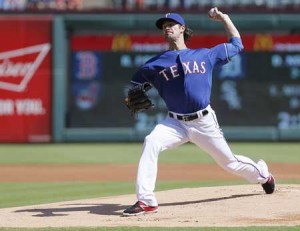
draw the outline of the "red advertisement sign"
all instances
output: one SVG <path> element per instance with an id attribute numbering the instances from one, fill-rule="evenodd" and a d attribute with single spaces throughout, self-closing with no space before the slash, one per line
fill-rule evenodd
<path id="1" fill-rule="evenodd" d="M 167 45 L 162 35 L 156 34 L 135 35 L 129 34 L 116 34 L 114 35 L 76 35 L 71 38 L 71 46 L 74 51 L 82 50 L 119 51 L 148 52 L 159 52 L 168 49 Z M 242 36 L 243 43 L 245 51 L 271 51 L 294 52 L 300 52 L 300 34 L 290 35 L 255 34 L 247 34 Z M 227 42 L 227 36 L 222 35 L 195 34 L 187 44 L 191 48 L 196 48 L 205 47 L 209 48 L 221 43 Z"/>
<path id="2" fill-rule="evenodd" d="M 1 33 L 0 40 L 0 142 L 47 142 L 51 141 L 51 47 L 51 18 L 47 17 L 0 17 L 0 29 Z"/>

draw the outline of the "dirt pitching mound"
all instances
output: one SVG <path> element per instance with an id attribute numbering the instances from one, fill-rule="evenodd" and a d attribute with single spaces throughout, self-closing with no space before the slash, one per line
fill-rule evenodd
<path id="1" fill-rule="evenodd" d="M 241 185 L 237 186 L 215 187 L 188 188 L 164 191 L 155 193 L 160 203 L 158 213 L 143 215 L 135 217 L 122 217 L 122 211 L 134 203 L 136 199 L 134 195 L 128 195 L 63 202 L 22 207 L 0 209 L 0 215 L 3 219 L 0 220 L 0 227 L 98 227 L 132 226 L 149 227 L 207 227 L 216 226 L 220 227 L 253 226 L 293 226 L 300 225 L 300 185 L 277 185 L 277 189 L 275 193 L 271 195 L 265 195 L 259 185 Z"/>

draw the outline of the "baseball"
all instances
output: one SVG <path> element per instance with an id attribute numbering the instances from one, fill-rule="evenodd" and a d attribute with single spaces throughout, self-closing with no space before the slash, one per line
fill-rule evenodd
<path id="1" fill-rule="evenodd" d="M 214 18 L 216 15 L 216 8 L 211 8 L 208 13 L 208 15 L 212 18 Z"/>

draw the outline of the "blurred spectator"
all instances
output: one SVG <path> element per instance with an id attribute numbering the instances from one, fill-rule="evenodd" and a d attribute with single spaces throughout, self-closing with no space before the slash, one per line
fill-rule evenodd
<path id="1" fill-rule="evenodd" d="M 66 10 L 67 8 L 67 0 L 56 0 L 56 9 L 59 10 Z"/>
<path id="2" fill-rule="evenodd" d="M 26 9 L 26 5 L 27 1 L 25 0 L 2 0 L 1 3 L 1 8 L 4 10 L 21 10 L 19 11 Z"/>
<path id="3" fill-rule="evenodd" d="M 227 1 L 221 0 L 113 0 L 114 4 L 119 8 L 121 5 L 125 10 L 144 9 L 148 9 L 159 10 L 163 8 L 172 10 L 173 9 L 194 9 L 192 10 L 207 8 L 215 6 L 219 7 L 247 9 L 249 7 L 253 9 L 258 9 L 262 7 L 269 9 L 280 9 L 290 7 L 298 8 L 300 4 L 300 0 L 225 0 Z"/>
<path id="4" fill-rule="evenodd" d="M 82 7 L 82 0 L 27 0 L 27 9 L 38 10 L 45 10 L 49 9 L 54 10 L 80 10 Z"/>
<path id="5" fill-rule="evenodd" d="M 90 10 L 105 9 L 114 9 L 114 2 L 116 1 L 110 0 L 100 0 L 102 1 L 96 0 L 83 0 L 82 3 L 82 9 L 86 10 Z"/>
<path id="6" fill-rule="evenodd" d="M 55 9 L 56 7 L 55 0 L 27 0 L 27 9 L 36 10 Z"/>
<path id="7" fill-rule="evenodd" d="M 82 9 L 82 0 L 69 0 L 67 4 L 68 4 L 68 9 L 71 10 L 78 10 Z"/>
<path id="8" fill-rule="evenodd" d="M 53 0 L 42 0 L 38 2 L 38 9 L 55 9 L 56 5 L 55 6 L 55 1 Z"/>
<path id="9" fill-rule="evenodd" d="M 28 9 L 33 10 L 57 10 L 62 11 L 67 10 L 71 11 L 88 10 L 118 10 L 131 11 L 144 10 L 148 10 L 157 12 L 166 11 L 195 10 L 200 12 L 214 6 L 221 7 L 219 8 L 225 7 L 228 9 L 233 9 L 236 11 L 243 10 L 243 12 L 251 9 L 252 12 L 266 10 L 284 10 L 289 13 L 292 8 L 296 13 L 300 8 L 300 0 L 225 0 L 227 1 L 221 0 L 0 0 L 0 10 L 18 10 L 20 11 Z"/>
<path id="10" fill-rule="evenodd" d="M 37 9 L 38 0 L 28 0 L 27 5 L 27 9 Z"/>
<path id="11" fill-rule="evenodd" d="M 125 1 L 121 0 L 120 0 L 112 0 L 112 3 L 115 9 L 125 9 L 125 4 L 126 6 Z"/>

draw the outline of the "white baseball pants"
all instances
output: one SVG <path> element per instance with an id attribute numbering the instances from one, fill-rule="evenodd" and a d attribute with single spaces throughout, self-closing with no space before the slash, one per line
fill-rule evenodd
<path id="1" fill-rule="evenodd" d="M 239 155 L 234 155 L 228 145 L 218 124 L 215 113 L 209 105 L 206 109 L 210 112 L 203 117 L 187 122 L 181 121 L 168 117 L 158 124 L 149 135 L 145 137 L 142 154 L 139 162 L 136 185 L 136 191 L 137 199 L 145 203 L 150 206 L 157 206 L 158 203 L 155 197 L 154 192 L 157 175 L 157 167 L 158 157 L 161 152 L 165 150 L 177 147 L 182 144 L 190 141 L 209 154 L 222 168 L 231 173 L 240 176 L 248 181 L 252 183 L 265 183 L 269 175 L 268 169 L 263 169 L 253 161 L 247 157 Z"/>

